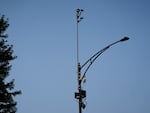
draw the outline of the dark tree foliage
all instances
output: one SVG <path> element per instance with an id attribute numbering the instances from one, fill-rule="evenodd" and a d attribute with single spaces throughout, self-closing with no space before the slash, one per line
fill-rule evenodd
<path id="1" fill-rule="evenodd" d="M 13 49 L 12 51 L 13 46 L 8 44 L 7 45 L 7 41 L 8 35 L 4 33 L 6 32 L 6 31 L 9 26 L 8 22 L 8 18 L 7 20 L 4 15 L 0 16 L 0 113 L 16 113 L 17 109 L 16 104 L 18 103 L 14 101 L 14 97 L 17 95 L 21 94 L 21 91 L 16 91 L 12 90 L 14 89 L 14 79 L 11 81 L 6 83 L 6 79 L 9 75 L 9 72 L 11 69 L 10 61 L 14 60 L 15 58 L 16 60 L 16 56 L 13 55 Z"/>

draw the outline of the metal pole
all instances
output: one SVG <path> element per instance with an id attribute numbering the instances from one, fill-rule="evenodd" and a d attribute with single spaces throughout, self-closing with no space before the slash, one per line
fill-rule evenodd
<path id="1" fill-rule="evenodd" d="M 76 50 L 77 49 L 76 53 L 77 51 L 76 55 L 77 53 L 77 73 L 78 87 L 78 91 L 79 92 L 75 93 L 75 98 L 78 99 L 79 107 L 79 113 L 82 113 L 82 97 L 83 99 L 82 94 L 81 79 L 80 80 L 81 76 L 81 67 L 79 61 L 79 45 L 78 30 L 78 23 L 84 18 L 79 16 L 81 16 L 81 12 L 83 12 L 83 9 L 77 9 L 76 12 L 76 24 L 77 28 L 76 29 L 77 33 L 77 37 L 76 41 L 77 39 L 76 45 L 77 43 L 76 47 L 77 46 Z"/>
<path id="2" fill-rule="evenodd" d="M 78 11 L 76 12 L 76 23 L 77 23 L 77 80 L 78 80 L 78 92 L 79 92 L 79 102 L 78 102 L 79 103 L 79 113 L 82 113 L 82 108 L 81 108 L 82 98 L 81 98 L 81 82 L 80 81 L 81 72 L 80 71 L 81 71 L 81 68 L 80 68 L 80 63 L 79 63 L 79 34 L 78 34 L 79 12 Z M 78 9 L 77 9 L 78 10 Z"/>
<path id="3" fill-rule="evenodd" d="M 79 98 L 79 102 L 78 100 L 79 104 L 79 113 L 82 113 L 82 108 L 81 105 L 82 107 L 82 102 L 81 89 L 81 79 L 80 81 L 81 72 L 80 63 L 78 63 L 78 86 Z"/>

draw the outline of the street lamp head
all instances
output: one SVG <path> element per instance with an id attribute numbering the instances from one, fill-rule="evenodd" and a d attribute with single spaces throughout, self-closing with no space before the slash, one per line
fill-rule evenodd
<path id="1" fill-rule="evenodd" d="M 120 40 L 121 42 L 129 40 L 129 37 L 124 37 Z"/>

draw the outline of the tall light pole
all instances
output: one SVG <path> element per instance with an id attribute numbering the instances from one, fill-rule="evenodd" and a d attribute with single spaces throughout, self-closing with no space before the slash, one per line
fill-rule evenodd
<path id="1" fill-rule="evenodd" d="M 124 37 L 121 39 L 110 44 L 97 52 L 87 60 L 84 64 L 80 65 L 79 58 L 79 46 L 78 31 L 78 24 L 83 18 L 82 16 L 81 18 L 81 13 L 85 10 L 81 9 L 77 9 L 76 11 L 76 15 L 77 31 L 77 72 L 78 88 L 78 92 L 75 92 L 75 98 L 78 99 L 79 107 L 79 113 L 82 113 L 82 108 L 83 110 L 86 106 L 84 102 L 83 103 L 83 98 L 87 97 L 86 96 L 86 91 L 82 89 L 82 82 L 85 77 L 86 74 L 88 70 L 95 60 L 104 52 L 112 46 L 120 42 L 123 42 L 129 40 L 129 38 L 128 37 Z M 81 70 L 84 68 L 83 74 L 82 75 Z"/>
<path id="2" fill-rule="evenodd" d="M 84 10 L 82 9 L 76 9 L 76 22 L 77 26 L 76 24 L 77 28 L 77 73 L 78 87 L 78 93 L 75 93 L 75 98 L 78 99 L 79 103 L 79 113 L 83 113 L 82 112 L 83 105 L 82 98 L 84 98 L 86 95 L 80 94 L 84 91 L 81 89 L 81 81 L 79 80 L 81 77 L 81 72 L 80 74 L 81 68 L 80 70 L 79 56 L 79 46 L 78 31 L 78 25 L 79 23 L 83 18 L 81 15 Z M 84 97 L 82 97 L 83 95 Z"/>

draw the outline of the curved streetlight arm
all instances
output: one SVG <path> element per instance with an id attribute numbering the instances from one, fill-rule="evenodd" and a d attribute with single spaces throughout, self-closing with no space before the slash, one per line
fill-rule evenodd
<path id="1" fill-rule="evenodd" d="M 85 62 L 81 67 L 81 69 L 88 63 L 93 61 L 94 58 L 98 55 L 102 53 L 110 47 L 108 46 L 102 49 L 96 53 Z"/>
<path id="2" fill-rule="evenodd" d="M 123 38 L 122 39 L 110 44 L 102 49 L 96 53 L 91 57 L 82 65 L 80 69 L 82 69 L 85 65 L 89 63 L 89 64 L 85 70 L 85 71 L 82 77 L 80 79 L 82 83 L 83 78 L 85 77 L 86 73 L 95 60 L 104 52 L 112 46 L 120 42 L 122 42 L 130 39 L 127 37 L 125 37 Z"/>

